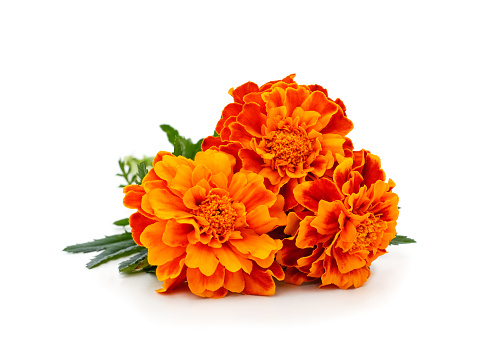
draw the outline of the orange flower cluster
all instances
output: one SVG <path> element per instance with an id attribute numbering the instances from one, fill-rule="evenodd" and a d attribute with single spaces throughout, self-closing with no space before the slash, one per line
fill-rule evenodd
<path id="1" fill-rule="evenodd" d="M 260 87 L 251 81 L 229 91 L 235 101 L 225 107 L 216 128 L 219 137 L 205 137 L 200 151 L 193 160 L 160 151 L 154 160 L 152 169 L 139 185 L 130 185 L 125 188 L 124 206 L 138 210 L 129 218 L 135 243 L 148 248 L 148 263 L 157 266 L 156 275 L 163 283 L 162 293 L 185 281 L 193 293 L 199 296 L 216 298 L 225 296 L 229 291 L 246 294 L 271 295 L 275 293 L 275 279 L 298 285 L 307 281 L 320 280 L 320 286 L 335 285 L 341 288 L 360 287 L 369 277 L 371 263 L 383 253 L 396 234 L 395 226 L 398 215 L 398 196 L 391 191 L 395 185 L 391 179 L 387 183 L 378 157 L 365 150 L 353 151 L 352 141 L 346 136 L 354 126 L 348 118 L 342 100 L 329 98 L 326 89 L 318 85 L 298 85 L 292 75 L 281 80 L 269 82 Z"/>

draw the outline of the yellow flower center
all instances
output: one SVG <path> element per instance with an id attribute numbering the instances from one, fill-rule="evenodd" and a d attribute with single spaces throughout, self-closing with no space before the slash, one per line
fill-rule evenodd
<path id="1" fill-rule="evenodd" d="M 356 228 L 358 235 L 355 241 L 353 246 L 350 251 L 369 250 L 373 248 L 375 243 L 382 235 L 387 228 L 387 223 L 383 221 L 377 216 L 371 214 L 368 218 L 359 224 Z"/>
<path id="2" fill-rule="evenodd" d="M 222 196 L 215 194 L 213 194 L 208 196 L 205 200 L 201 202 L 198 209 L 194 211 L 196 215 L 205 218 L 210 225 L 203 230 L 221 242 L 226 241 L 229 235 L 234 229 L 234 225 L 235 221 L 238 216 L 232 205 L 234 201 L 227 195 Z"/>
<path id="3" fill-rule="evenodd" d="M 311 153 L 311 143 L 306 134 L 296 128 L 291 130 L 278 130 L 273 132 L 269 141 L 266 145 L 266 151 L 269 153 L 274 155 L 275 165 L 276 167 L 283 166 L 297 166 L 304 163 Z"/>

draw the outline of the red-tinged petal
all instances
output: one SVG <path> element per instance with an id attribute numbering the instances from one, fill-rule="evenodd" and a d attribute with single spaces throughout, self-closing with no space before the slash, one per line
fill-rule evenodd
<path id="1" fill-rule="evenodd" d="M 198 165 L 203 165 L 210 170 L 212 175 L 222 173 L 227 177 L 231 175 L 235 162 L 235 158 L 231 155 L 222 152 L 218 152 L 213 150 L 208 150 L 204 152 L 198 152 L 195 156 L 195 163 Z"/>
<path id="2" fill-rule="evenodd" d="M 298 202 L 294 195 L 294 190 L 299 184 L 301 180 L 294 178 L 290 178 L 287 183 L 281 187 L 279 193 L 283 196 L 285 200 L 284 207 L 284 211 L 287 211 L 293 208 L 297 205 L 298 205 Z"/>
<path id="3" fill-rule="evenodd" d="M 315 91 L 310 94 L 302 104 L 301 107 L 306 111 L 318 111 L 321 115 L 318 121 L 318 127 L 315 129 L 319 130 L 323 129 L 329 122 L 333 114 L 335 114 L 338 109 L 338 105 L 328 99 L 323 93 L 319 91 Z"/>
<path id="4" fill-rule="evenodd" d="M 234 272 L 230 272 L 230 271 L 226 269 L 225 273 L 224 284 L 224 288 L 232 292 L 241 293 L 244 289 L 245 285 L 244 276 L 243 278 L 244 273 L 242 271 Z"/>
<path id="5" fill-rule="evenodd" d="M 278 107 L 284 107 L 285 95 L 285 90 L 281 88 L 277 87 L 279 88 L 275 88 L 270 92 L 266 92 L 262 94 L 262 98 L 266 105 L 266 110 L 272 109 Z"/>
<path id="6" fill-rule="evenodd" d="M 140 240 L 140 237 L 144 229 L 148 226 L 156 222 L 156 221 L 153 220 L 145 216 L 138 212 L 136 212 L 129 216 L 129 223 L 131 228 L 132 234 L 132 236 L 136 244 L 142 246 L 142 244 Z"/>
<path id="7" fill-rule="evenodd" d="M 279 263 L 284 266 L 297 266 L 297 260 L 302 257 L 307 256 L 311 254 L 313 250 L 311 249 L 302 249 L 298 248 L 295 244 L 295 238 L 287 238 L 282 241 L 283 245 L 282 249 L 278 251 L 276 258 Z"/>
<path id="8" fill-rule="evenodd" d="M 170 279 L 177 278 L 181 273 L 184 266 L 185 254 L 182 255 L 162 265 L 159 265 L 156 269 L 156 275 L 158 280 L 163 281 Z"/>
<path id="9" fill-rule="evenodd" d="M 249 81 L 249 82 L 243 84 L 235 89 L 229 91 L 230 95 L 233 97 L 235 102 L 238 103 L 243 103 L 243 97 L 248 94 L 254 92 L 259 92 L 259 88 L 257 84 L 253 82 Z"/>
<path id="10" fill-rule="evenodd" d="M 263 134 L 261 128 L 266 121 L 267 116 L 262 113 L 259 105 L 255 103 L 248 103 L 243 106 L 242 112 L 237 116 L 237 122 L 244 126 L 245 130 L 252 136 L 259 137 L 261 138 Z M 234 138 L 234 128 L 231 136 Z"/>
<path id="11" fill-rule="evenodd" d="M 301 219 L 299 217 L 296 212 L 289 212 L 287 216 L 287 222 L 286 226 L 284 230 L 284 233 L 289 236 L 294 236 L 299 228 L 300 223 Z"/>
<path id="12" fill-rule="evenodd" d="M 142 182 L 142 185 L 146 193 L 150 193 L 151 191 L 155 189 L 160 189 L 168 187 L 166 181 L 159 179 L 156 180 L 149 180 L 145 182 Z"/>
<path id="13" fill-rule="evenodd" d="M 275 284 L 273 279 L 269 273 L 262 269 L 258 268 L 254 266 L 250 274 L 244 274 L 245 287 L 243 291 L 243 294 L 270 296 L 275 293 Z"/>
<path id="14" fill-rule="evenodd" d="M 288 267 L 285 271 L 285 277 L 283 281 L 287 283 L 299 286 L 303 283 L 314 279 L 307 277 L 307 274 L 298 270 L 297 268 L 293 267 Z"/>
<path id="15" fill-rule="evenodd" d="M 326 97 L 328 97 L 328 93 L 326 89 L 319 85 L 316 84 L 312 85 L 308 85 L 308 89 L 309 88 L 311 92 L 317 91 L 321 91 Z"/>
<path id="16" fill-rule="evenodd" d="M 207 276 L 212 275 L 215 271 L 219 263 L 219 261 L 215 255 L 212 248 L 199 242 L 195 244 L 191 244 L 187 246 L 186 250 L 187 254 L 185 262 L 188 268 L 199 268 L 202 273 Z"/>
<path id="17" fill-rule="evenodd" d="M 225 142 L 220 139 L 220 137 L 217 137 L 209 136 L 205 138 L 204 139 L 201 146 L 203 152 L 209 149 L 213 149 L 217 150 L 220 146 L 224 144 Z"/>
<path id="18" fill-rule="evenodd" d="M 274 170 L 269 167 L 262 167 L 258 174 L 269 180 L 272 185 L 277 185 L 281 183 L 283 179 L 283 178 L 279 173 L 277 170 Z M 283 194 L 284 196 L 285 198 L 285 194 Z"/>
<path id="19" fill-rule="evenodd" d="M 227 271 L 231 272 L 235 272 L 239 271 L 242 267 L 241 261 L 240 260 L 234 251 L 230 248 L 227 243 L 222 245 L 222 247 L 218 248 L 214 248 L 213 251 L 215 255 L 218 259 L 220 263 L 225 267 Z"/>
<path id="20" fill-rule="evenodd" d="M 339 271 L 343 274 L 347 273 L 354 270 L 364 267 L 366 263 L 365 257 L 366 259 L 368 252 L 352 253 L 345 253 L 341 250 L 336 247 L 333 251 L 333 257 L 335 258 Z"/>
<path id="21" fill-rule="evenodd" d="M 288 87 L 285 91 L 285 105 L 287 108 L 287 116 L 292 116 L 293 111 L 298 107 L 300 107 L 310 94 L 310 90 L 306 88 L 301 86 L 296 89 Z"/>
<path id="22" fill-rule="evenodd" d="M 363 285 L 367 280 L 370 274 L 370 270 L 366 267 L 363 267 L 349 272 L 344 274 L 339 271 L 333 258 L 332 260 L 325 260 L 325 272 L 321 278 L 322 283 L 319 287 L 326 286 L 332 284 L 337 286 L 342 289 L 347 289 L 351 287 L 357 288 Z"/>
<path id="23" fill-rule="evenodd" d="M 285 274 L 282 268 L 277 262 L 273 262 L 271 266 L 267 269 L 267 272 L 271 273 L 271 275 L 280 281 L 284 279 L 285 278 Z"/>
<path id="24" fill-rule="evenodd" d="M 361 172 L 364 178 L 364 183 L 368 188 L 379 180 L 384 181 L 386 177 L 384 172 L 381 168 L 381 162 L 379 157 L 375 155 L 371 154 L 367 154 L 364 167 Z"/>
<path id="25" fill-rule="evenodd" d="M 254 137 L 247 130 L 243 125 L 238 122 L 235 122 L 230 124 L 229 128 L 231 132 L 230 139 L 240 143 L 244 148 L 250 148 L 251 140 Z"/>
<path id="26" fill-rule="evenodd" d="M 258 173 L 262 170 L 264 163 L 263 158 L 254 151 L 253 150 L 245 149 L 241 149 L 237 152 L 242 162 L 244 170 L 251 171 L 257 173 Z"/>
<path id="27" fill-rule="evenodd" d="M 309 165 L 313 168 L 312 169 L 311 173 L 318 177 L 322 177 L 326 172 L 326 171 L 332 167 L 334 163 L 334 159 L 331 153 L 329 153 L 325 156 L 319 155 L 314 158 L 313 162 Z"/>
<path id="28" fill-rule="evenodd" d="M 336 134 L 344 136 L 348 134 L 352 130 L 354 126 L 351 120 L 347 118 L 343 110 L 341 106 L 337 112 L 332 115 L 331 118 L 325 128 L 320 133 L 326 134 L 330 133 L 331 134 Z"/>
<path id="29" fill-rule="evenodd" d="M 187 270 L 186 267 L 183 268 L 179 276 L 175 278 L 171 278 L 164 280 L 163 284 L 163 288 L 156 290 L 156 292 L 161 293 L 163 293 L 167 291 L 172 289 L 186 280 L 186 274 Z"/>
<path id="30" fill-rule="evenodd" d="M 269 208 L 265 205 L 261 205 L 257 207 L 252 211 L 248 212 L 246 216 L 246 220 L 249 228 L 255 231 L 256 233 L 261 234 L 267 233 L 275 228 L 277 225 L 278 219 L 270 217 Z"/>
<path id="31" fill-rule="evenodd" d="M 347 158 L 341 162 L 335 169 L 333 175 L 333 179 L 338 189 L 341 191 L 345 182 L 347 182 L 352 171 L 352 168 L 353 160 L 349 158 Z"/>
<path id="32" fill-rule="evenodd" d="M 341 212 L 343 211 L 343 204 L 338 200 L 333 202 L 329 202 L 321 200 L 319 204 L 318 214 L 315 219 L 311 222 L 311 226 L 317 229 L 320 234 L 329 235 L 333 235 L 340 231 L 339 217 Z"/>
<path id="33" fill-rule="evenodd" d="M 149 198 L 149 202 L 156 216 L 163 219 L 180 218 L 191 217 L 190 211 L 183 203 L 182 199 L 176 196 L 167 190 L 163 189 L 156 189 L 148 194 Z"/>
<path id="34" fill-rule="evenodd" d="M 265 259 L 269 256 L 271 252 L 277 250 L 277 242 L 266 234 L 258 235 L 253 231 L 248 229 L 241 228 L 241 235 L 244 237 L 241 239 L 232 239 L 228 242 L 233 246 L 240 252 L 245 255 L 250 254 L 254 257 L 261 259 Z"/>
<path id="35" fill-rule="evenodd" d="M 179 246 L 186 247 L 189 243 L 188 239 L 188 235 L 193 235 L 191 236 L 199 235 L 199 229 L 198 225 L 194 219 L 170 219 L 167 223 L 165 230 L 163 234 L 162 240 L 166 245 L 174 247 Z"/>
<path id="36" fill-rule="evenodd" d="M 314 212 L 318 212 L 319 210 L 320 203 L 323 199 L 326 202 L 331 202 L 342 199 L 343 197 L 338 190 L 335 184 L 329 179 L 324 178 L 313 181 L 300 183 L 293 191 L 294 197 L 301 205 Z"/>
<path id="37" fill-rule="evenodd" d="M 300 222 L 300 225 L 297 237 L 296 238 L 296 246 L 300 248 L 312 248 L 321 243 L 329 239 L 329 236 L 319 234 L 316 228 L 312 227 L 311 224 L 316 217 L 312 216 L 308 216 Z"/>
<path id="38" fill-rule="evenodd" d="M 337 246 L 341 248 L 345 251 L 349 250 L 352 246 L 358 235 L 357 231 L 356 226 L 351 220 L 347 220 L 344 224 L 338 240 Z"/>

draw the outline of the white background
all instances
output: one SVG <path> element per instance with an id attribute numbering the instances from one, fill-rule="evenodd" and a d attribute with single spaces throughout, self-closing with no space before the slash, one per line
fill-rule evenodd
<path id="1" fill-rule="evenodd" d="M 146 350 L 299 349 L 443 349 L 453 346 L 469 350 L 490 349 L 490 330 L 491 170 L 491 22 L 487 1 L 334 1 L 229 1 L 17 1 L 0 2 L 1 230 L 1 348 L 5 350 L 45 349 L 66 350 Z M 93 254 L 70 255 L 61 251 L 65 246 L 117 233 L 111 223 L 132 213 L 123 207 L 117 161 L 123 155 L 153 155 L 160 150 L 172 150 L 159 125 L 167 122 L 195 141 L 211 133 L 224 106 L 233 100 L 226 91 L 249 80 L 260 84 L 283 77 L 295 72 L 299 84 L 322 84 L 333 98 L 341 97 L 356 128 L 350 133 L 356 149 L 365 148 L 380 156 L 387 175 L 396 182 L 402 209 L 396 230 L 417 240 L 418 244 L 388 248 L 390 252 L 373 263 L 371 277 L 362 288 L 353 290 L 319 289 L 314 285 L 296 287 L 279 284 L 275 297 L 231 295 L 219 300 L 201 299 L 184 290 L 165 295 L 154 293 L 161 285 L 152 275 L 121 276 L 114 262 L 89 271 L 84 266 Z"/>

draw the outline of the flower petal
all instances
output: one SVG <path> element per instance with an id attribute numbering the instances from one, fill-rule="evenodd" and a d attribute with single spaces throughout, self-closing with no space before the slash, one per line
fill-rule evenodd
<path id="1" fill-rule="evenodd" d="M 219 261 L 215 255 L 212 248 L 199 242 L 195 244 L 189 244 L 186 249 L 187 254 L 185 262 L 188 268 L 199 268 L 202 273 L 207 276 L 211 276 L 215 272 L 218 265 Z"/>
<path id="2" fill-rule="evenodd" d="M 136 212 L 129 216 L 129 223 L 131 228 L 132 234 L 132 236 L 136 244 L 142 246 L 142 244 L 140 240 L 140 237 L 143 231 L 147 226 L 156 222 L 156 221 L 152 220 L 138 212 Z"/>
<path id="3" fill-rule="evenodd" d="M 263 269 L 258 268 L 254 266 L 250 274 L 244 274 L 245 287 L 242 292 L 245 294 L 269 296 L 273 295 L 275 292 L 275 284 L 273 279 L 271 275 Z"/>
<path id="4" fill-rule="evenodd" d="M 241 261 L 231 248 L 225 243 L 219 248 L 213 248 L 213 251 L 216 256 L 221 264 L 225 267 L 227 271 L 233 272 L 237 272 L 242 268 Z"/>
<path id="5" fill-rule="evenodd" d="M 163 235 L 162 240 L 166 245 L 174 247 L 179 246 L 186 247 L 189 243 L 188 239 L 188 235 L 199 235 L 199 229 L 198 225 L 194 219 L 170 219 L 167 223 Z"/>
<path id="6" fill-rule="evenodd" d="M 225 273 L 224 284 L 224 288 L 232 292 L 240 293 L 244 290 L 245 284 L 244 277 L 244 273 L 241 271 L 236 272 L 232 272 L 226 269 Z"/>
<path id="7" fill-rule="evenodd" d="M 170 279 L 177 278 L 181 273 L 184 266 L 185 254 L 181 254 L 183 255 L 177 257 L 170 261 L 162 265 L 159 265 L 156 269 L 156 275 L 158 280 L 163 281 Z"/>
<path id="8" fill-rule="evenodd" d="M 296 199 L 299 203 L 308 209 L 314 212 L 318 212 L 319 210 L 320 201 L 332 202 L 343 198 L 342 194 L 339 192 L 335 184 L 331 180 L 324 178 L 308 182 L 304 182 L 300 184 L 295 188 L 293 192 Z"/>
<path id="9" fill-rule="evenodd" d="M 212 174 L 224 173 L 226 177 L 230 176 L 235 163 L 235 158 L 231 155 L 213 150 L 208 150 L 203 152 L 198 152 L 195 157 L 195 161 L 197 165 L 203 165 L 209 169 Z"/>
<path id="10" fill-rule="evenodd" d="M 240 123 L 251 136 L 259 137 L 261 138 L 263 134 L 262 128 L 261 127 L 265 124 L 267 117 L 262 113 L 259 105 L 255 103 L 248 103 L 243 106 L 242 112 L 238 114 L 237 118 L 237 122 Z M 234 129 L 231 136 L 234 138 Z"/>
<path id="11" fill-rule="evenodd" d="M 190 211 L 183 203 L 182 199 L 176 196 L 169 191 L 165 189 L 155 189 L 148 194 L 149 198 L 149 202 L 154 211 L 155 215 L 163 219 L 180 218 L 189 217 L 193 216 L 188 212 Z"/>
<path id="12" fill-rule="evenodd" d="M 241 229 L 242 239 L 232 239 L 228 242 L 235 247 L 238 251 L 244 254 L 250 254 L 254 257 L 265 259 L 269 256 L 272 251 L 278 250 L 276 241 L 267 235 L 266 234 L 258 235 L 253 231 L 248 229 Z"/>
<path id="13" fill-rule="evenodd" d="M 256 233 L 261 234 L 267 233 L 275 228 L 279 219 L 270 217 L 269 208 L 265 205 L 261 205 L 257 207 L 252 211 L 248 212 L 246 216 L 246 220 L 249 228 L 255 231 Z"/>

